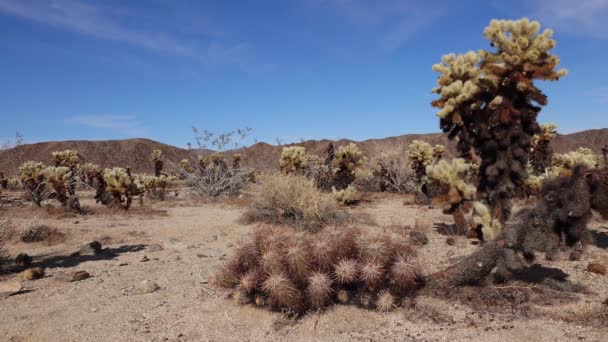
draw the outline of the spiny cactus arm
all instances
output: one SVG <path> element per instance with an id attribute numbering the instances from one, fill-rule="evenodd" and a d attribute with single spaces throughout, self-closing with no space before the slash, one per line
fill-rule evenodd
<path id="1" fill-rule="evenodd" d="M 72 167 L 77 166 L 79 162 L 78 151 L 74 150 L 66 149 L 68 150 L 52 152 L 51 154 L 53 161 L 54 166 L 58 166 Z"/>

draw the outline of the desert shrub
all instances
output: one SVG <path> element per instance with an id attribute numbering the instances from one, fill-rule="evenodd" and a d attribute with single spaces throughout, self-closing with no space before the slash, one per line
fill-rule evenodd
<path id="1" fill-rule="evenodd" d="M 31 201 L 35 204 L 40 207 L 41 203 L 44 198 L 45 186 L 45 178 L 42 172 L 45 168 L 44 164 L 39 162 L 29 161 L 22 164 L 19 168 L 20 180 L 23 185 L 23 187 Z"/>
<path id="2" fill-rule="evenodd" d="M 339 147 L 332 162 L 333 184 L 338 190 L 346 189 L 356 178 L 356 172 L 363 166 L 365 159 L 362 152 L 354 143 L 347 144 L 349 145 Z"/>
<path id="3" fill-rule="evenodd" d="M 289 174 L 303 174 L 307 167 L 308 161 L 308 156 L 304 147 L 300 146 L 290 146 L 288 147 L 283 147 L 281 155 L 280 164 L 280 169 L 282 173 Z"/>
<path id="4" fill-rule="evenodd" d="M 155 177 L 160 177 L 161 175 L 164 163 L 163 162 L 164 156 L 162 151 L 158 149 L 154 149 L 151 154 L 150 156 L 150 160 L 154 163 L 154 173 Z"/>
<path id="5" fill-rule="evenodd" d="M 358 195 L 357 190 L 354 186 L 350 185 L 346 189 L 338 190 L 334 187 L 332 189 L 332 194 L 337 203 L 344 206 L 355 204 L 359 201 L 359 193 Z"/>
<path id="6" fill-rule="evenodd" d="M 301 176 L 291 175 L 273 174 L 260 177 L 260 185 L 252 203 L 245 213 L 246 220 L 252 222 L 257 221 L 271 223 L 286 224 L 309 230 L 319 230 L 322 226 L 342 220 L 345 214 L 338 209 L 336 202 L 331 194 L 320 192 L 313 181 Z"/>
<path id="7" fill-rule="evenodd" d="M 404 149 L 394 146 L 378 146 L 372 151 L 369 166 L 378 188 L 381 191 L 400 193 L 414 193 L 418 192 L 420 188 L 414 171 L 410 168 L 408 159 Z"/>
<path id="8" fill-rule="evenodd" d="M 540 132 L 532 136 L 530 160 L 535 175 L 544 174 L 551 165 L 552 155 L 553 153 L 550 145 L 552 140 L 557 136 L 557 125 L 553 123 L 543 124 L 540 127 Z"/>
<path id="9" fill-rule="evenodd" d="M 52 164 L 56 167 L 68 167 L 68 168 L 77 166 L 79 164 L 79 160 L 78 151 L 74 150 L 66 149 L 68 150 L 52 152 L 51 154 L 52 158 Z"/>
<path id="10" fill-rule="evenodd" d="M 542 107 L 547 104 L 547 97 L 534 85 L 534 80 L 557 80 L 567 74 L 566 70 L 555 70 L 560 62 L 558 57 L 549 53 L 556 43 L 552 38 L 553 31 L 547 29 L 540 34 L 540 23 L 525 18 L 520 20 L 492 20 L 482 33 L 496 51 L 469 52 L 463 55 L 450 54 L 443 56 L 441 63 L 433 65 L 433 70 L 440 73 L 434 93 L 440 96 L 430 104 L 439 109 L 440 126 L 450 139 L 458 137 L 457 149 L 462 156 L 469 156 L 473 150 L 481 159 L 479 174 L 478 191 L 491 208 L 491 213 L 503 223 L 508 219 L 512 205 L 509 199 L 520 191 L 525 178 L 532 136 L 541 132 L 536 118 Z"/>
<path id="11" fill-rule="evenodd" d="M 453 215 L 458 230 L 461 234 L 465 234 L 469 229 L 465 216 L 464 207 L 465 202 L 473 200 L 476 193 L 475 187 L 465 182 L 466 174 L 469 170 L 470 166 L 462 158 L 454 159 L 449 163 L 443 160 L 436 164 L 427 166 L 426 171 L 427 176 L 430 182 L 437 182 L 447 187 L 447 200 L 450 206 L 445 212 Z"/>
<path id="12" fill-rule="evenodd" d="M 573 151 L 562 154 L 553 154 L 551 162 L 552 165 L 551 170 L 551 176 L 558 176 L 569 175 L 578 165 L 587 168 L 595 168 L 598 164 L 598 159 L 591 149 L 580 147 Z"/>
<path id="13" fill-rule="evenodd" d="M 112 200 L 106 200 L 104 204 L 111 205 L 115 207 L 121 207 L 126 210 L 130 208 L 134 196 L 142 195 L 144 191 L 144 185 L 140 179 L 132 176 L 129 168 L 114 167 L 116 168 L 105 170 L 103 176 L 103 182 L 105 186 L 105 192 L 112 197 Z"/>
<path id="14" fill-rule="evenodd" d="M 236 153 L 241 145 L 241 141 L 247 137 L 252 130 L 248 128 L 242 129 L 217 135 L 205 130 L 201 135 L 197 128 L 193 128 L 198 147 L 192 160 L 183 160 L 174 165 L 175 171 L 191 190 L 198 194 L 215 198 L 221 196 L 234 196 L 239 194 L 243 188 L 254 180 L 254 172 L 241 167 L 241 155 Z M 224 152 L 228 146 L 233 147 L 235 153 L 229 155 Z M 207 144 L 218 150 L 209 156 Z"/>
<path id="15" fill-rule="evenodd" d="M 28 228 L 21 233 L 19 237 L 21 241 L 26 243 L 45 242 L 51 244 L 63 241 L 65 239 L 65 235 L 57 229 L 43 224 L 38 224 L 40 225 L 35 225 Z"/>
<path id="16" fill-rule="evenodd" d="M 0 267 L 4 258 L 4 247 L 9 237 L 10 231 L 10 223 L 8 219 L 5 215 L 5 210 L 4 208 L 0 207 Z"/>
<path id="17" fill-rule="evenodd" d="M 417 263 L 415 249 L 402 237 L 386 232 L 365 233 L 355 228 L 326 228 L 318 233 L 303 233 L 285 229 L 262 227 L 243 238 L 236 247 L 235 252 L 225 263 L 217 274 L 215 280 L 216 285 L 231 290 L 233 299 L 240 304 L 252 303 L 260 307 L 298 314 L 310 310 L 320 309 L 335 302 L 352 303 L 387 311 L 402 303 L 402 299 L 410 295 L 421 285 L 421 273 Z"/>

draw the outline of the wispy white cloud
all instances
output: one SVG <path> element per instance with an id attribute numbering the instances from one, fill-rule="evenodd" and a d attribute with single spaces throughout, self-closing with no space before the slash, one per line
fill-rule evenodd
<path id="1" fill-rule="evenodd" d="M 201 47 L 193 42 L 186 40 L 171 32 L 155 31 L 133 27 L 132 22 L 138 15 L 130 13 L 126 21 L 121 15 L 125 15 L 123 11 L 105 8 L 98 4 L 97 5 L 79 0 L 33 0 L 29 1 L 15 0 L 0 0 L 0 12 L 43 24 L 52 26 L 75 32 L 95 38 L 118 42 L 139 48 L 155 51 L 159 53 L 176 55 L 194 58 L 208 63 L 231 64 L 240 64 L 250 46 L 246 43 L 224 44 L 213 42 Z M 126 25 L 127 20 L 132 25 Z"/>
<path id="2" fill-rule="evenodd" d="M 518 7 L 524 10 L 530 18 L 540 20 L 543 26 L 550 27 L 557 31 L 575 35 L 603 39 L 608 38 L 608 0 L 526 0 L 520 2 L 521 7 L 517 6 L 512 2 L 506 3 L 495 1 L 492 2 L 495 6 L 506 11 L 513 11 L 513 7 Z"/>
<path id="3" fill-rule="evenodd" d="M 385 0 L 381 1 L 369 0 L 307 0 L 312 4 L 332 9 L 344 17 L 352 24 L 360 27 L 367 31 L 373 32 L 377 44 L 381 47 L 390 50 L 397 49 L 414 36 L 433 24 L 444 12 L 440 6 L 436 6 L 430 1 L 423 2 L 411 0 Z"/>
<path id="4" fill-rule="evenodd" d="M 64 123 L 73 125 L 77 125 L 92 128 L 112 130 L 122 133 L 131 137 L 140 137 L 145 135 L 146 129 L 143 122 L 139 120 L 134 116 L 126 115 L 84 115 L 82 116 L 74 116 L 65 118 Z"/>

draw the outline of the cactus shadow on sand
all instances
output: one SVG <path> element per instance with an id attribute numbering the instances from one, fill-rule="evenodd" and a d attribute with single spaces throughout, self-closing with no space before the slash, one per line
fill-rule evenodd
<path id="1" fill-rule="evenodd" d="M 105 248 L 100 253 L 93 255 L 81 255 L 77 253 L 74 253 L 70 255 L 40 255 L 36 257 L 33 265 L 45 268 L 68 267 L 74 267 L 84 262 L 91 261 L 111 260 L 116 258 L 122 254 L 127 253 L 139 252 L 145 249 L 147 245 L 141 244 L 137 244 L 133 245 L 125 245 L 115 248 Z"/>

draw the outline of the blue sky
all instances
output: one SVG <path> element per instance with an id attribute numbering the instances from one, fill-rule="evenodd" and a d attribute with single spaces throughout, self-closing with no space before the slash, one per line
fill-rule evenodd
<path id="1" fill-rule="evenodd" d="M 541 122 L 556 122 L 563 133 L 608 126 L 608 24 L 608 0 L 450 1 L 370 0 L 148 0 L 144 1 L 32 0 L 0 0 L 0 116 L 0 142 L 8 140 L 19 130 L 28 142 L 74 139 L 115 139 L 145 137 L 182 147 L 192 139 L 191 126 L 218 132 L 249 126 L 254 129 L 251 138 L 266 142 L 329 138 L 350 138 L 359 140 L 411 133 L 438 132 L 438 120 L 429 104 L 437 76 L 430 68 L 446 53 L 490 48 L 481 33 L 491 19 L 529 17 L 554 30 L 558 45 L 554 50 L 571 74 L 557 83 L 540 83 L 550 100 L 539 116 Z"/>

